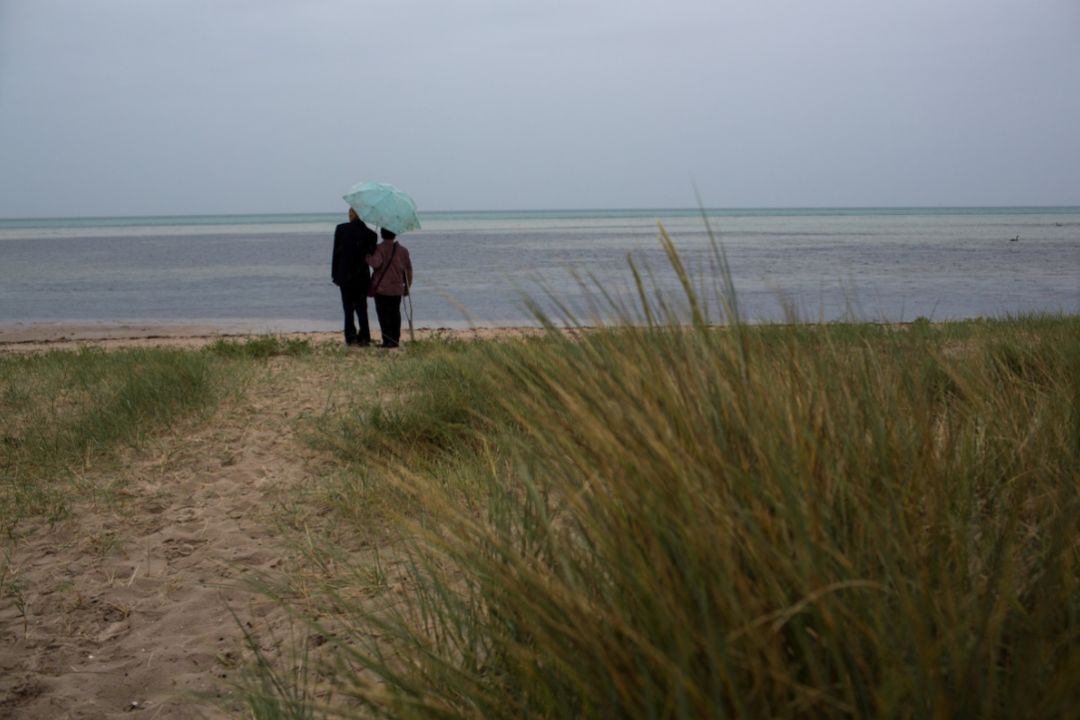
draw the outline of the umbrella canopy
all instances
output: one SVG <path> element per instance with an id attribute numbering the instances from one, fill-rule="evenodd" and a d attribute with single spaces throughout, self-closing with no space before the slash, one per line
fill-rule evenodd
<path id="1" fill-rule="evenodd" d="M 417 215 L 415 202 L 405 193 L 392 185 L 365 181 L 354 186 L 343 198 L 357 213 L 364 221 L 387 229 L 396 234 L 400 234 L 412 230 L 420 229 L 421 225 Z"/>

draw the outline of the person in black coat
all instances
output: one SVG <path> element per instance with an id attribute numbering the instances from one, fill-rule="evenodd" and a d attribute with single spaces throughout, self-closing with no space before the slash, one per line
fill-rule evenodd
<path id="1" fill-rule="evenodd" d="M 368 313 L 367 296 L 370 279 L 370 272 L 364 256 L 373 253 L 378 241 L 378 235 L 362 221 L 354 210 L 349 208 L 349 222 L 336 225 L 332 261 L 332 281 L 339 287 L 345 317 L 344 328 L 345 341 L 347 345 L 369 346 L 371 341 Z M 359 333 L 354 322 L 354 314 L 359 321 Z"/>

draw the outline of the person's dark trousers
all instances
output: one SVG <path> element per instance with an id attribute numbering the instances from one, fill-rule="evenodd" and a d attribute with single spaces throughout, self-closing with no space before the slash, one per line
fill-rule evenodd
<path id="1" fill-rule="evenodd" d="M 375 295 L 375 306 L 382 337 L 382 347 L 398 347 L 400 339 L 401 319 L 400 308 L 402 296 L 380 295 Z"/>
<path id="2" fill-rule="evenodd" d="M 367 300 L 367 286 L 362 284 L 348 284 L 340 286 L 344 317 L 344 328 L 345 342 L 350 345 L 354 344 L 367 345 L 371 342 Z M 354 320 L 354 315 L 359 321 L 359 333 Z"/>

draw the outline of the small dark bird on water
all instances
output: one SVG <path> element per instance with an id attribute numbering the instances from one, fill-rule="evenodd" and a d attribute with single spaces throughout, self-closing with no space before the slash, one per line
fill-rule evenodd
<path id="1" fill-rule="evenodd" d="M 1012 242 L 1016 242 L 1020 240 L 1020 234 L 1017 234 L 1015 237 L 1008 239 Z"/>

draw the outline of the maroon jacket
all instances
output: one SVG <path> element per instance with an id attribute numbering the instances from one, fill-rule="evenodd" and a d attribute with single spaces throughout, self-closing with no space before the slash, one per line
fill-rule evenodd
<path id="1" fill-rule="evenodd" d="M 383 240 L 376 248 L 373 254 L 366 256 L 366 261 L 374 270 L 372 277 L 372 289 L 374 295 L 395 296 L 401 296 L 407 294 L 406 286 L 412 284 L 412 266 L 408 249 L 395 240 L 391 241 Z"/>

